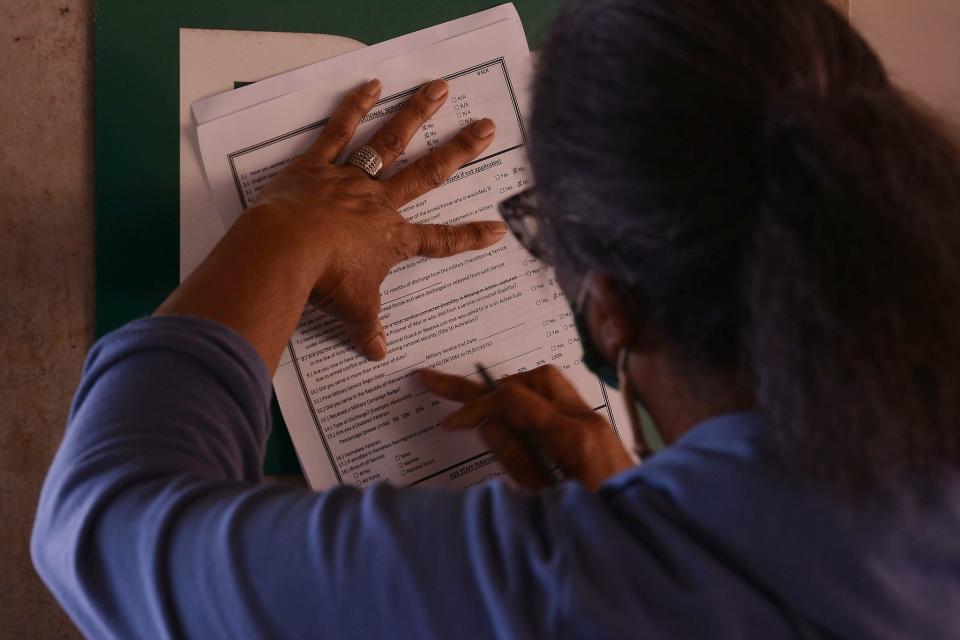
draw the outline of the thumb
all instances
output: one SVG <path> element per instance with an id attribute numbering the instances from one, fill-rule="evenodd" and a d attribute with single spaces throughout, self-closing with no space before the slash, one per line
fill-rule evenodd
<path id="1" fill-rule="evenodd" d="M 344 328 L 357 348 L 370 360 L 381 360 L 386 356 L 387 352 L 385 332 L 378 317 L 368 322 L 344 322 Z"/>
<path id="2" fill-rule="evenodd" d="M 506 234 L 507 226 L 501 221 L 485 221 L 460 225 L 424 224 L 410 225 L 414 235 L 414 254 L 431 258 L 447 257 L 466 251 L 483 249 L 498 242 Z"/>
<path id="3" fill-rule="evenodd" d="M 371 360 L 380 360 L 384 358 L 387 352 L 385 331 L 379 319 L 381 300 L 379 292 L 374 289 L 372 293 L 367 295 L 355 295 L 355 299 L 351 300 L 349 304 L 334 304 L 332 308 L 327 309 L 328 313 L 338 317 L 342 320 L 345 331 L 361 353 Z M 365 289 L 361 288 L 354 294 L 358 294 Z"/>

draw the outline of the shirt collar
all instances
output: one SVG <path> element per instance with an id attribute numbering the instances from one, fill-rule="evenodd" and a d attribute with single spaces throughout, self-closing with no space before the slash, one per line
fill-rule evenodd
<path id="1" fill-rule="evenodd" d="M 718 451 L 741 452 L 747 449 L 754 449 L 757 440 L 768 436 L 767 426 L 761 414 L 755 410 L 729 413 L 711 417 L 694 426 L 668 447 L 643 463 L 635 466 L 610 478 L 604 483 L 603 488 L 617 490 L 633 482 L 638 476 L 657 464 L 657 459 L 665 459 L 684 449 L 706 449 Z"/>

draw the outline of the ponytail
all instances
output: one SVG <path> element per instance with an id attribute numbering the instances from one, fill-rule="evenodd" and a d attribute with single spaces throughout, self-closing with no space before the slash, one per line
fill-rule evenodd
<path id="1" fill-rule="evenodd" d="M 883 482 L 942 461 L 960 467 L 960 307 L 960 269 L 955 258 L 960 247 L 960 170 L 955 149 L 926 117 L 889 85 L 863 90 L 844 88 L 841 96 L 820 97 L 813 90 L 774 112 L 763 130 L 759 152 L 762 180 L 756 225 L 747 244 L 742 269 L 748 316 L 743 339 L 757 401 L 797 460 L 831 482 L 855 489 Z"/>

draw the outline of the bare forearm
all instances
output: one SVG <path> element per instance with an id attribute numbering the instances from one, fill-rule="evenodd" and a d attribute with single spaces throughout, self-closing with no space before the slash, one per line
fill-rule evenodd
<path id="1" fill-rule="evenodd" d="M 185 315 L 202 317 L 217 321 L 233 329 L 245 337 L 259 352 L 272 376 L 284 347 L 296 325 L 318 275 L 316 268 L 325 249 L 313 243 L 300 226 L 283 219 L 285 213 L 264 207 L 250 209 L 236 222 L 210 255 L 157 310 L 155 315 Z"/>

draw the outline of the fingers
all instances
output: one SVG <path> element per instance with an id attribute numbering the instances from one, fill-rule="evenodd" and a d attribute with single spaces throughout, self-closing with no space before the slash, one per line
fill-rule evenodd
<path id="1" fill-rule="evenodd" d="M 478 433 L 481 439 L 514 479 L 521 485 L 531 488 L 542 486 L 542 479 L 519 440 L 508 425 L 497 419 L 489 419 L 472 425 L 478 428 Z M 432 370 L 420 370 L 420 379 L 429 390 L 439 396 L 451 400 L 466 402 L 482 397 L 490 392 L 485 385 L 460 376 L 445 374 Z"/>
<path id="2" fill-rule="evenodd" d="M 374 79 L 349 93 L 343 100 L 322 130 L 314 143 L 304 155 L 306 158 L 320 162 L 331 163 L 343 150 L 352 138 L 357 127 L 361 120 L 376 103 L 381 91 L 381 84 L 379 80 Z"/>
<path id="3" fill-rule="evenodd" d="M 529 387 L 555 403 L 557 407 L 568 413 L 592 412 L 592 408 L 585 402 L 571 382 L 555 367 L 551 365 L 543 365 L 534 369 L 512 375 L 506 379 Z"/>
<path id="4" fill-rule="evenodd" d="M 443 398 L 460 402 L 468 402 L 489 392 L 485 385 L 460 376 L 445 374 L 431 369 L 424 369 L 419 372 L 421 381 L 429 391 Z"/>
<path id="5" fill-rule="evenodd" d="M 443 105 L 448 93 L 447 83 L 440 78 L 425 85 L 409 99 L 402 109 L 397 113 L 381 128 L 373 136 L 366 144 L 379 154 L 385 167 L 389 166 L 403 153 L 413 136 L 426 121 Z"/>
<path id="6" fill-rule="evenodd" d="M 592 407 L 585 402 L 570 382 L 557 368 L 550 365 L 544 365 L 535 369 L 515 374 L 503 379 L 499 386 L 515 384 L 527 387 L 550 402 L 557 409 L 567 415 L 592 414 Z M 425 369 L 420 372 L 421 380 L 428 390 L 445 399 L 466 403 L 470 402 L 490 393 L 486 386 L 467 377 L 447 374 L 432 370 Z"/>
<path id="7" fill-rule="evenodd" d="M 432 258 L 448 257 L 466 251 L 483 249 L 500 241 L 507 231 L 507 226 L 501 221 L 485 221 L 458 225 L 426 224 L 409 224 L 405 228 L 410 236 L 407 244 L 410 256 L 416 255 Z"/>
<path id="8" fill-rule="evenodd" d="M 453 173 L 478 156 L 490 145 L 494 138 L 495 126 L 492 120 L 484 118 L 463 129 L 450 141 L 442 145 L 402 170 L 384 183 L 388 197 L 398 207 L 443 184 Z"/>
<path id="9" fill-rule="evenodd" d="M 490 421 L 481 426 L 478 431 L 479 436 L 486 446 L 495 456 L 508 473 L 519 485 L 532 489 L 537 489 L 543 486 L 544 482 L 534 463 L 516 435 L 508 426 L 496 421 Z"/>
<path id="10" fill-rule="evenodd" d="M 365 321 L 344 321 L 344 329 L 357 347 L 370 360 L 380 360 L 386 357 L 387 351 L 385 331 L 377 315 Z M 374 309 L 379 310 L 379 295 Z"/>
<path id="11" fill-rule="evenodd" d="M 489 421 L 501 421 L 529 431 L 540 431 L 556 425 L 557 417 L 555 408 L 547 399 L 528 387 L 512 382 L 507 382 L 491 392 L 478 397 L 468 403 L 442 420 L 441 427 L 447 430 L 456 430 L 471 429 Z"/>

